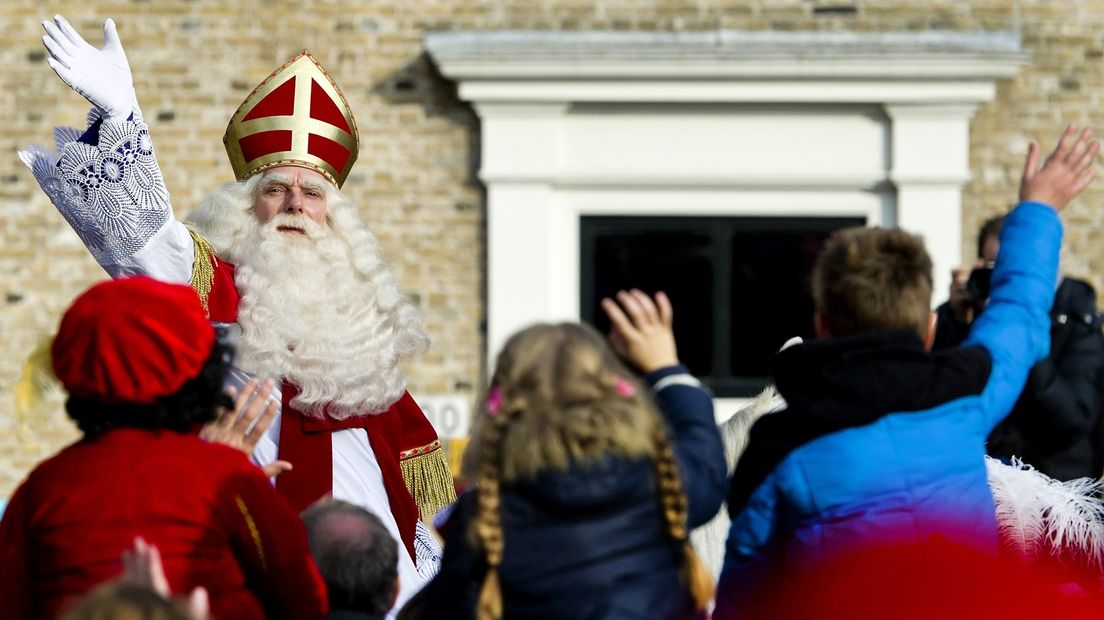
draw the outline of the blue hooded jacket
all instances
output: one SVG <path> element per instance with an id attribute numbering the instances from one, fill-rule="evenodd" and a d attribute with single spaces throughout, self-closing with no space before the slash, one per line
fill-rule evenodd
<path id="1" fill-rule="evenodd" d="M 1006 218 L 988 307 L 974 323 L 969 337 L 960 348 L 927 354 L 917 334 L 909 332 L 877 332 L 813 342 L 784 351 L 776 358 L 775 381 L 789 408 L 761 418 L 751 430 L 748 447 L 732 476 L 728 501 L 732 520 L 718 595 L 717 618 L 736 613 L 773 570 L 814 567 L 847 552 L 883 542 L 921 542 L 940 535 L 949 541 L 996 552 L 997 523 L 983 458 L 985 437 L 1010 411 L 1023 386 L 1030 367 L 1047 353 L 1049 342 L 1048 312 L 1054 293 L 1062 228 L 1055 211 L 1045 204 L 1022 203 Z"/>

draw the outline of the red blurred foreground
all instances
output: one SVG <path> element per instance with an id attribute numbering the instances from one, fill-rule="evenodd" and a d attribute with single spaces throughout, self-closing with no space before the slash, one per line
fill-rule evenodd
<path id="1" fill-rule="evenodd" d="M 793 619 L 798 618 L 835 619 L 892 618 L 896 619 L 967 618 L 1019 619 L 1104 617 L 1104 602 L 1097 584 L 1083 588 L 1071 583 L 1068 574 L 1023 565 L 1013 557 L 998 557 L 970 548 L 937 539 L 924 543 L 894 545 L 852 554 L 817 569 L 786 575 L 758 593 L 752 607 L 738 617 L 757 619 Z M 735 620 L 735 616 L 723 617 L 715 615 L 715 620 Z M 1085 589 L 1096 589 L 1094 594 L 1086 594 Z"/>

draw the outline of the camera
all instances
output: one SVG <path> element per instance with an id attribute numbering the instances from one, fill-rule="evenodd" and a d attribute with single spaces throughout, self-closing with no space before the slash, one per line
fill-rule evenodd
<path id="1" fill-rule="evenodd" d="M 986 306 L 990 293 L 990 288 L 993 270 L 995 263 L 990 262 L 985 265 L 977 267 L 972 270 L 965 285 L 967 293 L 969 297 L 971 306 L 974 310 L 975 314 L 981 312 Z"/>
<path id="2" fill-rule="evenodd" d="M 235 362 L 236 354 L 242 331 L 240 325 L 236 323 L 230 323 L 212 322 L 216 333 L 216 338 L 220 344 L 224 344 L 230 358 L 222 360 L 229 366 L 223 385 L 224 392 L 232 388 L 235 393 L 240 394 L 250 380 L 257 378 L 238 367 Z M 278 408 L 282 406 L 282 394 L 280 385 L 278 381 L 270 394 L 269 399 L 275 402 Z M 232 399 L 228 406 L 233 407 Z"/>

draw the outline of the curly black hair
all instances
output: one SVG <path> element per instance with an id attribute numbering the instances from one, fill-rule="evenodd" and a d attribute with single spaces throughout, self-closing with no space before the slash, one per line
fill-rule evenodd
<path id="1" fill-rule="evenodd" d="M 232 364 L 234 349 L 232 345 L 218 338 L 198 375 L 185 383 L 177 392 L 160 398 L 151 404 L 139 404 L 127 403 L 109 404 L 96 400 L 70 395 L 66 403 L 67 413 L 87 438 L 96 437 L 116 428 L 160 429 L 181 432 L 186 432 L 215 419 L 217 407 L 232 407 L 233 403 L 223 389 L 225 378 Z"/>

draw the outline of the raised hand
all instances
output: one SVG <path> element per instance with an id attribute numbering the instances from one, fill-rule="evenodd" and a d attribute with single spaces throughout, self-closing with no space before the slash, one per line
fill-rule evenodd
<path id="1" fill-rule="evenodd" d="M 621 291 L 616 294 L 617 302 L 605 297 L 600 304 L 611 320 L 612 327 L 610 335 L 611 344 L 616 352 L 628 363 L 647 373 L 669 366 L 678 364 L 677 351 L 673 333 L 673 309 L 667 296 L 661 292 L 656 294 L 654 301 L 639 289 Z"/>
<path id="2" fill-rule="evenodd" d="M 123 551 L 122 556 L 124 571 L 120 581 L 148 588 L 167 600 L 173 596 L 163 566 L 158 548 L 148 543 L 140 536 L 135 538 L 133 548 Z M 205 587 L 199 586 L 194 589 L 189 596 L 187 610 L 193 620 L 206 620 L 209 616 L 209 597 Z"/>
<path id="3" fill-rule="evenodd" d="M 109 18 L 104 23 L 104 45 L 102 49 L 97 49 L 82 38 L 63 16 L 55 15 L 53 21 L 44 21 L 43 26 L 47 34 L 42 39 L 50 55 L 47 62 L 61 80 L 102 111 L 108 120 L 125 120 L 133 111 L 136 101 L 131 70 L 117 33 L 115 23 Z"/>
<path id="4" fill-rule="evenodd" d="M 257 379 L 251 379 L 243 388 L 240 394 L 234 395 L 231 387 L 231 397 L 236 396 L 234 408 L 222 410 L 214 421 L 204 426 L 199 436 L 210 441 L 224 444 L 242 450 L 247 456 L 251 455 L 258 442 L 274 421 L 278 410 L 278 402 L 269 398 L 275 386 L 271 379 L 259 385 Z M 270 478 L 292 469 L 291 464 L 286 461 L 278 460 L 264 467 L 264 471 Z"/>
<path id="5" fill-rule="evenodd" d="M 1039 145 L 1031 141 L 1020 186 L 1020 200 L 1045 203 L 1060 211 L 1075 197 L 1085 189 L 1095 176 L 1094 159 L 1100 148 L 1100 144 L 1088 127 L 1075 136 L 1077 128 L 1072 122 L 1067 127 L 1054 151 L 1039 168 Z"/>

